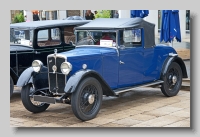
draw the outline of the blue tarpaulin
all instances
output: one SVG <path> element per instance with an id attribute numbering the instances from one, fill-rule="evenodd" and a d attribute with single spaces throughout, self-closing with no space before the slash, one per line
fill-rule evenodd
<path id="1" fill-rule="evenodd" d="M 172 42 L 175 37 L 178 42 L 181 42 L 180 24 L 179 19 L 179 11 L 177 10 L 163 10 L 162 13 L 162 20 L 160 36 L 160 42 L 164 41 L 163 40 L 167 43 L 168 42 Z"/>
<path id="2" fill-rule="evenodd" d="M 131 10 L 131 18 L 138 17 L 144 18 L 144 17 L 148 16 L 149 12 L 149 10 Z"/>

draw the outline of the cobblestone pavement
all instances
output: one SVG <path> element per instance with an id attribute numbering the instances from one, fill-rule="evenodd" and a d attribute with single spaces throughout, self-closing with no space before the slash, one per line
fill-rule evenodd
<path id="1" fill-rule="evenodd" d="M 190 91 L 180 90 L 177 96 L 171 97 L 165 97 L 159 88 L 143 88 L 134 90 L 131 92 L 124 93 L 121 97 L 104 97 L 103 100 L 101 109 L 96 118 L 85 122 L 83 122 L 76 118 L 72 111 L 71 106 L 66 104 L 55 104 L 51 105 L 46 111 L 38 114 L 33 114 L 26 110 L 21 102 L 20 93 L 20 89 L 15 87 L 14 93 L 10 100 L 10 126 L 13 127 L 190 127 Z"/>

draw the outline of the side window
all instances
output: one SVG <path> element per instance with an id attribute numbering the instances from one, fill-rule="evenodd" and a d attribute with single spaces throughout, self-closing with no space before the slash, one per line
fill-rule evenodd
<path id="1" fill-rule="evenodd" d="M 133 29 L 129 30 L 124 30 L 123 33 L 121 31 L 120 36 L 120 44 L 124 45 L 126 47 L 138 47 L 142 46 L 141 43 L 142 45 L 141 40 L 141 29 Z"/>
<path id="2" fill-rule="evenodd" d="M 66 44 L 70 44 L 69 43 L 71 40 L 74 44 L 75 42 L 75 36 L 73 28 L 74 30 L 74 26 L 72 26 L 68 27 L 70 26 L 64 28 L 64 40 Z"/>
<path id="3" fill-rule="evenodd" d="M 38 46 L 42 47 L 45 46 L 55 46 L 60 45 L 61 42 L 60 37 L 60 32 L 59 28 L 54 28 L 50 29 L 40 30 L 38 32 L 37 38 L 37 42 Z"/>

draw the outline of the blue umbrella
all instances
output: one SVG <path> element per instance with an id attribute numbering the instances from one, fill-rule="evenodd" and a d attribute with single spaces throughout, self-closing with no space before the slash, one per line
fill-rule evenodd
<path id="1" fill-rule="evenodd" d="M 160 42 L 164 41 L 163 40 L 167 43 L 168 42 L 173 42 L 174 37 L 179 42 L 181 42 L 180 26 L 179 17 L 179 11 L 177 10 L 163 10 L 162 13 L 162 20 L 160 36 Z"/>
<path id="2" fill-rule="evenodd" d="M 131 18 L 138 17 L 144 18 L 144 17 L 148 16 L 149 12 L 149 10 L 131 10 Z"/>

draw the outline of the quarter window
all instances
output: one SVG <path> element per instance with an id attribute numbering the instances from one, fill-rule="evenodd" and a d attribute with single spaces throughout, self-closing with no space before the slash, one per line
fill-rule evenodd
<path id="1" fill-rule="evenodd" d="M 124 30 L 122 36 L 123 34 L 123 38 L 121 39 L 122 41 L 120 43 L 127 47 L 134 47 L 141 46 L 141 29 L 133 29 L 129 30 Z"/>
<path id="2" fill-rule="evenodd" d="M 55 46 L 60 45 L 61 41 L 60 40 L 60 32 L 59 28 L 53 28 L 51 29 L 39 30 L 38 33 L 37 40 L 38 46 L 42 47 L 43 46 Z"/>

